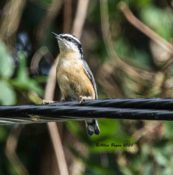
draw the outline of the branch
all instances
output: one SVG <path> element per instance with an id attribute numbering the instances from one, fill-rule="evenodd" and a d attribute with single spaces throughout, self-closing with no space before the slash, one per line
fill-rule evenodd
<path id="1" fill-rule="evenodd" d="M 18 140 L 21 133 L 22 127 L 18 125 L 17 125 L 12 128 L 10 133 L 7 139 L 6 143 L 5 152 L 9 160 L 14 167 L 17 173 L 21 175 L 29 175 L 29 173 L 20 160 L 17 154 L 16 153 L 17 146 L 18 144 Z"/>
<path id="2" fill-rule="evenodd" d="M 65 157 L 61 140 L 59 132 L 57 126 L 55 122 L 51 122 L 49 123 L 48 124 L 48 128 L 52 142 L 56 157 L 60 174 L 61 175 L 69 175 L 67 165 L 65 158 Z M 54 95 L 54 91 L 56 83 L 56 68 L 58 63 L 58 59 L 57 57 L 53 65 L 50 70 L 48 78 L 47 85 L 46 83 L 45 95 L 44 99 L 47 100 L 53 100 Z"/>
<path id="3" fill-rule="evenodd" d="M 6 4 L 3 10 L 3 18 L 1 20 L 2 22 L 0 28 L 0 38 L 5 41 L 7 42 L 7 38 L 8 39 L 14 35 L 18 28 L 22 14 L 24 8 L 26 3 L 26 0 L 9 0 Z M 10 43 L 9 41 L 8 43 Z"/>
<path id="4" fill-rule="evenodd" d="M 147 36 L 156 43 L 163 48 L 172 55 L 173 55 L 173 45 L 171 44 L 161 37 L 147 26 L 134 16 L 134 15 L 125 2 L 121 2 L 120 5 L 120 9 L 130 24 L 131 24 L 136 28 Z"/>
<path id="5" fill-rule="evenodd" d="M 89 0 L 78 0 L 77 10 L 74 21 L 72 31 L 73 34 L 79 38 L 81 37 L 82 31 L 86 16 L 87 12 L 88 4 L 89 4 Z"/>
<path id="6" fill-rule="evenodd" d="M 63 31 L 65 33 L 69 33 L 71 27 L 72 17 L 72 0 L 64 0 L 64 16 Z"/>
<path id="7" fill-rule="evenodd" d="M 136 68 L 137 67 L 132 66 L 125 62 L 119 57 L 114 48 L 115 43 L 113 44 L 113 42 L 111 38 L 109 29 L 110 27 L 109 20 L 108 7 L 107 0 L 100 0 L 100 4 L 101 22 L 102 32 L 105 45 L 107 51 L 110 58 L 114 58 L 104 65 L 106 68 L 108 65 L 109 69 L 114 68 L 119 68 L 129 76 L 135 80 L 136 81 L 140 81 L 141 83 L 141 79 L 145 80 L 152 79 L 150 78 L 154 75 L 152 74 L 154 73 L 150 72 Z"/>

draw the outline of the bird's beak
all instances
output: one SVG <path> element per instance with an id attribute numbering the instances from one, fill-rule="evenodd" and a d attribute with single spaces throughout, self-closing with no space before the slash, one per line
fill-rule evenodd
<path id="1" fill-rule="evenodd" d="M 60 36 L 60 35 L 57 34 L 53 32 L 51 33 L 54 35 L 57 40 L 62 40 Z"/>

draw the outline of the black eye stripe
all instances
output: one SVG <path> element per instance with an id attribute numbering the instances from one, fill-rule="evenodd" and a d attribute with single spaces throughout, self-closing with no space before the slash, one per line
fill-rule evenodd
<path id="1" fill-rule="evenodd" d="M 72 41 L 72 39 L 67 37 L 65 39 L 69 41 Z"/>
<path id="2" fill-rule="evenodd" d="M 63 38 L 67 40 L 68 41 L 72 42 L 79 47 L 81 47 L 81 44 L 79 42 L 72 38 L 64 36 Z"/>
<path id="3" fill-rule="evenodd" d="M 82 56 L 83 54 L 82 46 L 80 42 L 68 36 L 62 36 L 61 34 L 61 38 L 66 40 L 72 42 L 78 47 L 81 54 Z"/>
<path id="4" fill-rule="evenodd" d="M 62 37 L 68 41 L 71 41 L 75 43 L 77 42 L 73 39 L 69 37 Z"/>

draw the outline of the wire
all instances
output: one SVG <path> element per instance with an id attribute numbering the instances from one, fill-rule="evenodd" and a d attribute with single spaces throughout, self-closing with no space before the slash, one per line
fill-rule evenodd
<path id="1" fill-rule="evenodd" d="M 80 102 L 70 102 L 52 103 L 48 105 L 53 105 L 60 106 L 58 105 L 67 106 L 91 106 L 108 107 L 125 108 L 145 109 L 162 109 L 173 110 L 173 99 L 165 98 L 155 98 L 151 99 L 137 98 L 138 99 L 132 98 L 128 98 L 130 99 L 112 99 L 98 100 L 86 101 L 80 104 L 78 103 Z"/>
<path id="2" fill-rule="evenodd" d="M 72 101 L 70 102 L 65 102 L 57 103 L 57 102 L 45 105 L 46 104 L 40 105 L 31 105 L 9 106 L 0 106 L 0 123 L 6 124 L 19 123 L 30 123 L 55 121 L 78 120 L 83 120 L 89 118 L 126 119 L 141 120 L 173 120 L 173 99 L 167 99 L 156 98 L 152 99 L 111 99 L 86 101 L 81 103 Z"/>

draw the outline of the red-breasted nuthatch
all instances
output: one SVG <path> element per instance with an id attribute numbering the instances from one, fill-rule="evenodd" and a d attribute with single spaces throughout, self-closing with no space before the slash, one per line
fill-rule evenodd
<path id="1" fill-rule="evenodd" d="M 60 52 L 59 54 L 57 67 L 56 74 L 61 94 L 61 100 L 64 101 L 70 101 L 75 100 L 82 101 L 88 99 L 97 99 L 97 90 L 95 81 L 92 73 L 86 61 L 84 60 L 83 51 L 80 41 L 74 36 L 70 34 L 57 34 L 53 33 L 58 41 L 59 48 Z M 86 122 L 86 126 L 88 134 L 90 135 L 95 134 L 99 134 L 100 130 L 96 119 L 88 119 Z"/>

